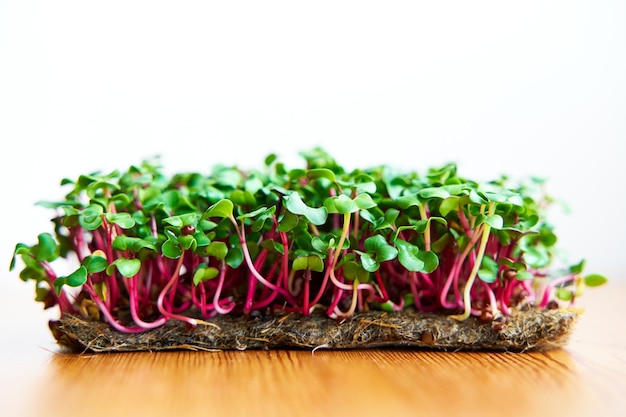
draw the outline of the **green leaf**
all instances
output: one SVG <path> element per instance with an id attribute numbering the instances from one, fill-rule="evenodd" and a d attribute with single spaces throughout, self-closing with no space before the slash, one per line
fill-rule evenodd
<path id="1" fill-rule="evenodd" d="M 252 225 L 252 232 L 258 232 L 262 230 L 267 222 L 273 223 L 276 206 L 272 206 L 268 208 L 266 207 L 261 207 L 251 212 L 243 214 L 237 217 L 237 220 L 248 219 L 255 219 Z"/>
<path id="2" fill-rule="evenodd" d="M 314 249 L 320 252 L 324 252 L 328 250 L 328 248 L 333 246 L 334 242 L 334 240 L 330 241 L 327 241 L 317 236 L 316 236 L 311 239 L 311 244 Z"/>
<path id="3" fill-rule="evenodd" d="M 371 211 L 369 210 L 364 209 L 359 212 L 360 217 L 376 226 L 381 225 L 384 223 L 384 219 L 382 216 L 382 212 L 380 216 L 378 216 Z"/>
<path id="4" fill-rule="evenodd" d="M 300 169 L 296 168 L 289 171 L 288 175 L 290 180 L 294 182 L 296 182 L 305 177 L 307 171 L 304 169 Z"/>
<path id="5" fill-rule="evenodd" d="M 38 243 L 33 249 L 35 257 L 38 261 L 51 261 L 57 258 L 59 254 L 59 248 L 57 243 L 50 233 L 43 233 L 38 235 Z"/>
<path id="6" fill-rule="evenodd" d="M 197 213 L 186 213 L 180 215 L 172 216 L 165 218 L 162 220 L 164 224 L 167 224 L 179 229 L 185 226 L 189 225 L 194 226 L 198 223 L 199 217 Z"/>
<path id="7" fill-rule="evenodd" d="M 324 264 L 321 258 L 317 255 L 313 254 L 313 255 L 304 256 L 300 256 L 294 259 L 292 266 L 293 271 L 308 270 L 318 272 L 322 272 L 324 269 Z"/>
<path id="8" fill-rule="evenodd" d="M 531 280 L 535 277 L 534 276 L 531 272 L 524 270 L 517 270 L 515 278 L 519 281 L 526 281 Z"/>
<path id="9" fill-rule="evenodd" d="M 384 219 L 385 223 L 391 226 L 395 225 L 399 215 L 400 215 L 400 211 L 394 208 L 391 208 L 386 211 L 385 210 Z"/>
<path id="10" fill-rule="evenodd" d="M 472 203 L 478 204 L 480 205 L 489 203 L 489 199 L 484 195 L 484 193 L 476 191 L 477 190 L 472 189 L 469 194 L 469 198 Z"/>
<path id="11" fill-rule="evenodd" d="M 87 273 L 98 273 L 106 270 L 108 263 L 106 258 L 99 256 L 90 255 L 85 257 L 81 263 L 86 269 Z"/>
<path id="12" fill-rule="evenodd" d="M 284 198 L 286 209 L 292 213 L 298 215 L 303 215 L 313 224 L 317 226 L 324 224 L 326 221 L 328 213 L 326 207 L 315 208 L 307 206 L 303 201 L 297 192 L 292 192 Z"/>
<path id="13" fill-rule="evenodd" d="M 87 270 L 83 265 L 69 275 L 65 277 L 65 284 L 73 287 L 77 287 L 84 284 L 87 280 Z"/>
<path id="14" fill-rule="evenodd" d="M 398 260 L 403 267 L 409 271 L 417 272 L 423 270 L 425 266 L 425 262 L 418 256 L 420 251 L 418 247 L 403 240 L 397 239 L 395 243 L 398 250 Z"/>
<path id="15" fill-rule="evenodd" d="M 478 277 L 484 282 L 491 283 L 495 282 L 498 276 L 498 272 L 499 266 L 497 262 L 493 259 L 487 256 L 484 256 L 478 273 Z"/>
<path id="16" fill-rule="evenodd" d="M 308 231 L 306 227 L 301 227 L 293 236 L 292 243 L 292 247 L 309 252 L 315 251 L 311 243 L 313 237 Z"/>
<path id="17" fill-rule="evenodd" d="M 585 264 L 586 264 L 586 260 L 583 259 L 577 264 L 570 266 L 570 272 L 573 274 L 579 274 L 583 272 Z"/>
<path id="18" fill-rule="evenodd" d="M 394 311 L 394 303 L 389 300 L 387 300 L 387 301 L 383 303 L 378 305 L 380 308 L 382 310 L 386 312 L 393 313 Z"/>
<path id="19" fill-rule="evenodd" d="M 523 254 L 523 260 L 529 265 L 535 268 L 542 268 L 548 265 L 550 261 L 550 256 L 547 249 L 543 246 L 531 246 L 526 248 L 526 250 Z"/>
<path id="20" fill-rule="evenodd" d="M 503 217 L 498 214 L 489 215 L 479 214 L 476 219 L 476 227 L 483 223 L 487 224 L 492 228 L 498 230 L 503 229 L 504 221 Z"/>
<path id="21" fill-rule="evenodd" d="M 179 247 L 178 242 L 170 238 L 164 242 L 161 248 L 162 254 L 168 258 L 175 259 L 179 258 L 182 254 L 182 249 Z"/>
<path id="22" fill-rule="evenodd" d="M 556 296 L 561 300 L 566 301 L 570 301 L 572 300 L 574 295 L 572 291 L 570 289 L 564 288 L 557 288 L 556 291 Z"/>
<path id="23" fill-rule="evenodd" d="M 107 275 L 113 275 L 115 269 L 124 277 L 129 278 L 135 276 L 139 271 L 141 267 L 141 261 L 135 258 L 131 259 L 125 258 L 118 258 L 107 266 L 106 271 Z"/>
<path id="24" fill-rule="evenodd" d="M 114 249 L 122 251 L 128 251 L 133 253 L 137 253 L 144 249 L 156 252 L 157 250 L 154 244 L 146 240 L 136 237 L 129 236 L 123 235 L 119 235 L 115 237 L 112 245 Z"/>
<path id="25" fill-rule="evenodd" d="M 405 175 L 394 171 L 391 167 L 386 166 L 382 168 L 381 177 L 386 189 L 389 196 L 392 200 L 398 199 L 406 187 L 408 182 Z"/>
<path id="26" fill-rule="evenodd" d="M 370 278 L 369 272 L 365 268 L 354 261 L 347 261 L 343 266 L 344 277 L 349 280 L 353 282 L 356 278 L 360 282 L 369 282 Z"/>
<path id="27" fill-rule="evenodd" d="M 181 249 L 186 250 L 195 250 L 197 247 L 197 243 L 193 235 L 183 235 L 179 237 L 178 238 L 178 244 Z"/>
<path id="28" fill-rule="evenodd" d="M 206 264 L 201 264 L 195 269 L 193 276 L 193 282 L 195 286 L 196 286 L 203 282 L 216 278 L 219 274 L 219 270 L 214 267 L 207 267 Z"/>
<path id="29" fill-rule="evenodd" d="M 285 253 L 285 249 L 282 243 L 276 242 L 275 240 L 271 239 L 266 239 L 261 242 L 261 247 L 270 251 L 275 252 L 281 254 L 281 255 Z M 299 255 L 300 250 L 295 248 L 294 253 L 295 253 Z"/>
<path id="30" fill-rule="evenodd" d="M 198 231 L 192 235 L 195 241 L 196 246 L 200 247 L 204 247 L 209 245 L 211 242 L 207 235 L 202 232 Z"/>
<path id="31" fill-rule="evenodd" d="M 332 182 L 336 182 L 336 177 L 334 172 L 328 169 L 324 168 L 317 168 L 313 169 L 310 169 L 307 173 L 307 177 L 310 179 L 314 179 L 323 178 L 328 180 Z"/>
<path id="32" fill-rule="evenodd" d="M 47 279 L 47 275 L 45 271 L 41 265 L 37 263 L 35 266 L 26 266 L 19 274 L 20 279 L 25 282 L 29 280 L 33 280 L 37 282 L 43 281 Z M 24 259 L 28 259 L 28 257 Z"/>
<path id="33" fill-rule="evenodd" d="M 324 205 L 328 210 L 330 212 L 335 212 L 343 214 L 353 213 L 357 211 L 359 208 L 355 202 L 348 196 L 344 194 L 338 196 L 330 197 L 326 200 Z"/>
<path id="34" fill-rule="evenodd" d="M 356 182 L 350 185 L 352 186 L 356 189 L 358 193 L 366 193 L 371 194 L 376 193 L 377 189 L 377 184 L 373 181 L 369 181 L 365 182 Z"/>
<path id="35" fill-rule="evenodd" d="M 542 243 L 547 247 L 553 246 L 555 245 L 557 241 L 557 237 L 553 231 L 548 227 L 542 227 L 539 231 L 539 238 Z"/>
<path id="36" fill-rule="evenodd" d="M 441 253 L 448 247 L 449 247 L 450 242 L 454 239 L 451 233 L 445 233 L 438 239 L 431 243 L 431 249 L 436 253 Z"/>
<path id="37" fill-rule="evenodd" d="M 15 247 L 14 251 L 10 264 L 9 269 L 10 271 L 14 270 L 16 263 L 16 259 L 19 254 L 21 256 L 29 254 L 30 248 L 28 245 L 22 243 L 18 243 Z"/>
<path id="38" fill-rule="evenodd" d="M 597 274 L 590 274 L 584 277 L 584 282 L 586 286 L 591 287 L 595 287 L 600 286 L 608 282 L 608 280 L 605 276 Z"/>
<path id="39" fill-rule="evenodd" d="M 228 248 L 225 242 L 218 241 L 214 241 L 209 244 L 207 252 L 208 256 L 210 256 L 215 258 L 221 260 L 225 259 L 228 253 Z"/>
<path id="40" fill-rule="evenodd" d="M 285 211 L 283 215 L 279 220 L 278 230 L 282 232 L 289 232 L 293 230 L 297 226 L 298 222 L 298 217 L 294 214 L 289 211 Z"/>
<path id="41" fill-rule="evenodd" d="M 440 187 L 447 191 L 450 195 L 451 196 L 461 196 L 466 195 L 466 193 L 471 187 L 468 183 L 464 182 L 460 182 L 462 183 L 450 183 L 442 186 Z"/>
<path id="42" fill-rule="evenodd" d="M 450 197 L 450 193 L 446 189 L 439 187 L 431 187 L 427 188 L 424 188 L 419 191 L 418 195 L 423 198 L 428 199 L 436 198 L 443 199 Z"/>
<path id="43" fill-rule="evenodd" d="M 432 183 L 439 184 L 443 184 L 455 177 L 457 168 L 455 164 L 449 163 L 441 167 L 429 169 L 428 174 L 428 178 Z"/>
<path id="44" fill-rule="evenodd" d="M 35 288 L 35 292 L 36 296 L 35 295 L 35 300 L 39 302 L 45 302 L 46 298 L 49 296 L 50 290 L 49 288 L 45 287 L 39 287 L 39 286 Z"/>
<path id="45" fill-rule="evenodd" d="M 430 218 L 418 220 L 413 222 L 414 223 L 412 228 L 419 233 L 424 233 L 429 226 L 430 228 L 430 223 L 434 221 L 439 223 L 445 226 L 447 225 L 447 221 L 445 218 L 439 217 L 428 217 Z"/>
<path id="46" fill-rule="evenodd" d="M 235 168 L 220 166 L 216 166 L 213 172 L 213 175 L 219 185 L 231 188 L 237 188 L 243 182 L 243 177 L 240 171 Z"/>
<path id="47" fill-rule="evenodd" d="M 92 204 L 80 212 L 79 217 L 79 222 L 81 226 L 88 230 L 95 230 L 99 228 L 102 224 L 102 216 L 104 212 L 102 206 L 96 204 Z"/>
<path id="48" fill-rule="evenodd" d="M 374 254 L 377 262 L 382 262 L 391 260 L 396 258 L 398 254 L 398 249 L 391 245 L 387 243 L 386 239 L 381 235 L 375 235 L 368 238 L 364 240 L 364 247 L 369 254 Z"/>
<path id="49" fill-rule="evenodd" d="M 59 277 L 54 281 L 53 285 L 55 292 L 57 295 L 58 296 L 61 294 L 63 285 L 65 285 L 65 278 L 63 277 Z"/>
<path id="50" fill-rule="evenodd" d="M 233 213 L 234 205 L 232 201 L 227 199 L 222 199 L 208 208 L 202 216 L 202 220 L 214 217 L 225 218 L 232 217 Z"/>
<path id="51" fill-rule="evenodd" d="M 439 263 L 439 259 L 436 253 L 429 251 L 420 251 L 417 255 L 418 258 L 423 261 L 424 265 L 423 269 L 419 272 L 427 273 L 431 273 L 438 267 Z"/>
<path id="52" fill-rule="evenodd" d="M 365 209 L 369 209 L 374 207 L 378 204 L 375 203 L 370 195 L 366 193 L 363 193 L 358 195 L 353 200 L 357 207 L 362 210 Z"/>
<path id="53" fill-rule="evenodd" d="M 229 250 L 227 255 L 225 259 L 226 263 L 232 268 L 237 268 L 240 266 L 244 259 L 244 257 L 242 249 L 238 247 L 234 247 Z"/>
<path id="54" fill-rule="evenodd" d="M 107 213 L 105 217 L 109 223 L 115 224 L 119 226 L 123 229 L 128 229 L 132 228 L 135 224 L 135 220 L 131 217 L 130 213 L 124 212 L 118 213 Z"/>
<path id="55" fill-rule="evenodd" d="M 66 276 L 59 277 L 55 280 L 53 285 L 56 293 L 60 295 L 63 285 L 67 285 L 71 287 L 78 287 L 86 283 L 87 279 L 87 269 L 81 265 L 77 270 Z"/>
<path id="56" fill-rule="evenodd" d="M 276 154 L 272 153 L 270 154 L 268 154 L 264 160 L 265 165 L 268 166 L 272 165 L 278 158 L 278 157 Z"/>
<path id="57" fill-rule="evenodd" d="M 245 180 L 244 187 L 245 191 L 246 191 L 251 194 L 253 199 L 256 201 L 255 197 L 254 199 L 254 194 L 256 194 L 259 190 L 263 189 L 264 185 L 265 185 L 261 179 L 255 176 L 256 177 L 249 177 L 249 178 Z"/>
<path id="58" fill-rule="evenodd" d="M 241 205 L 251 205 L 251 206 L 255 205 L 257 201 L 253 194 L 250 191 L 238 189 L 236 189 L 231 192 L 229 197 L 234 204 Z"/>
<path id="59" fill-rule="evenodd" d="M 524 207 L 524 202 L 523 198 L 519 193 L 518 195 L 517 193 L 512 195 L 507 198 L 507 202 L 515 206 L 520 207 Z"/>
<path id="60" fill-rule="evenodd" d="M 396 199 L 396 201 L 398 205 L 401 209 L 407 209 L 410 207 L 414 206 L 418 206 L 418 207 L 423 205 L 423 201 L 419 198 L 417 194 L 410 194 L 412 195 L 407 195 L 401 196 Z"/>
<path id="61" fill-rule="evenodd" d="M 461 199 L 462 198 L 453 196 L 453 197 L 446 198 L 446 199 L 442 201 L 439 207 L 439 211 L 441 215 L 445 217 L 446 216 L 451 212 L 458 210 L 460 206 Z"/>
<path id="62" fill-rule="evenodd" d="M 529 229 L 535 226 L 539 221 L 539 216 L 535 214 L 528 214 L 521 218 L 519 224 L 523 229 Z"/>
<path id="63" fill-rule="evenodd" d="M 361 258 L 361 262 L 363 269 L 370 272 L 374 272 L 379 269 L 380 265 L 379 263 L 371 254 L 363 252 L 357 251 L 360 254 Z"/>

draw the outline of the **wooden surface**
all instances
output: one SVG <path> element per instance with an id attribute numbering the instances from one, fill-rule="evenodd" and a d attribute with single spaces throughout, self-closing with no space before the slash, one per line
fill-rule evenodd
<path id="1" fill-rule="evenodd" d="M 316 351 L 256 351 L 133 353 L 87 355 L 59 354 L 45 327 L 46 318 L 40 312 L 25 318 L 4 319 L 2 323 L 4 337 L 0 358 L 0 408 L 6 416 L 204 416 L 311 416 L 315 415 L 386 416 L 416 415 L 475 416 L 617 416 L 626 414 L 626 339 L 623 322 L 617 319 L 626 298 L 626 285 L 611 283 L 605 287 L 586 291 L 577 305 L 587 309 L 566 348 L 543 353 L 451 353 L 408 350 Z"/>

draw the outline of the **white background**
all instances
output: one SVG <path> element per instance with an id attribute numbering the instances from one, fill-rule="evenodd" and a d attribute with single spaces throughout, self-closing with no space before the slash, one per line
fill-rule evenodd
<path id="1" fill-rule="evenodd" d="M 418 171 L 447 162 L 457 162 L 461 175 L 484 181 L 505 174 L 521 178 L 531 175 L 548 178 L 548 192 L 569 204 L 570 213 L 554 209 L 552 218 L 561 247 L 573 261 L 587 258 L 587 271 L 607 274 L 611 280 L 626 280 L 626 259 L 622 244 L 626 231 L 624 190 L 626 123 L 626 3 L 622 1 L 357 1 L 276 2 L 272 1 L 5 1 L 0 1 L 0 193 L 0 264 L 5 268 L 0 277 L 1 302 L 27 308 L 34 290 L 7 269 L 16 242 L 35 243 L 38 232 L 51 231 L 50 212 L 33 203 L 61 197 L 60 179 L 98 170 L 108 172 L 159 154 L 167 171 L 208 171 L 214 163 L 234 164 L 244 168 L 260 167 L 266 154 L 275 152 L 292 167 L 302 166 L 297 152 L 320 144 L 348 168 L 385 164 Z"/>

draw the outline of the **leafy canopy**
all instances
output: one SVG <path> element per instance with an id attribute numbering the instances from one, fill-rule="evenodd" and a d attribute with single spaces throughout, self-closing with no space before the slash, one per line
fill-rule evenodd
<path id="1" fill-rule="evenodd" d="M 273 154 L 265 158 L 263 168 L 244 172 L 236 167 L 217 165 L 207 174 L 192 172 L 166 176 L 157 161 L 145 161 L 124 171 L 93 173 L 60 182 L 69 190 L 62 201 L 39 203 L 55 211 L 54 233 L 42 232 L 32 245 L 17 243 L 10 266 L 14 270 L 18 258 L 22 260 L 21 279 L 35 281 L 36 298 L 48 307 L 58 304 L 63 312 L 84 312 L 86 299 L 95 304 L 110 322 L 120 319 L 116 315 L 130 308 L 136 326 L 149 326 L 138 316 L 152 313 L 154 321 L 184 317 L 174 311 L 199 312 L 205 316 L 233 311 L 247 313 L 255 309 L 276 308 L 308 314 L 313 306 L 327 308 L 328 314 L 337 317 L 372 308 L 405 309 L 407 300 L 417 309 L 456 311 L 465 307 L 468 299 L 495 315 L 528 301 L 545 307 L 553 291 L 561 300 L 572 301 L 583 286 L 592 287 L 604 284 L 607 278 L 598 274 L 583 275 L 584 260 L 565 268 L 565 272 L 549 270 L 557 254 L 557 236 L 545 217 L 546 198 L 536 180 L 512 186 L 505 177 L 489 182 L 477 182 L 460 176 L 454 163 L 430 169 L 426 172 L 398 172 L 386 166 L 347 170 L 320 147 L 301 152 L 307 166 L 290 170 Z M 58 258 L 78 259 L 74 271 L 57 277 L 52 266 Z M 535 281 L 547 281 L 546 297 L 535 293 Z M 80 297 L 68 297 L 69 287 L 80 291 Z"/>

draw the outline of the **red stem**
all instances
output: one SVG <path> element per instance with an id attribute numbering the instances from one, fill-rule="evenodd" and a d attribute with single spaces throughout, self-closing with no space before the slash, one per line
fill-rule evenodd
<path id="1" fill-rule="evenodd" d="M 157 306 L 159 310 L 165 317 L 173 319 L 177 319 L 186 322 L 191 325 L 195 327 L 197 325 L 197 321 L 192 318 L 176 314 L 172 312 L 167 310 L 164 306 L 165 298 L 172 287 L 178 282 L 179 276 L 180 271 L 185 257 L 185 250 L 183 250 L 178 260 L 174 273 L 169 281 L 160 293 L 157 302 Z"/>
<path id="2" fill-rule="evenodd" d="M 223 286 L 225 278 L 226 272 L 226 265 L 224 260 L 222 260 L 221 263 L 220 273 L 218 279 L 218 283 L 213 299 L 213 304 L 215 311 L 219 314 L 227 314 L 231 312 L 235 307 L 235 303 L 231 301 L 229 307 L 223 308 L 220 304 L 220 300 L 219 300 Z"/>

